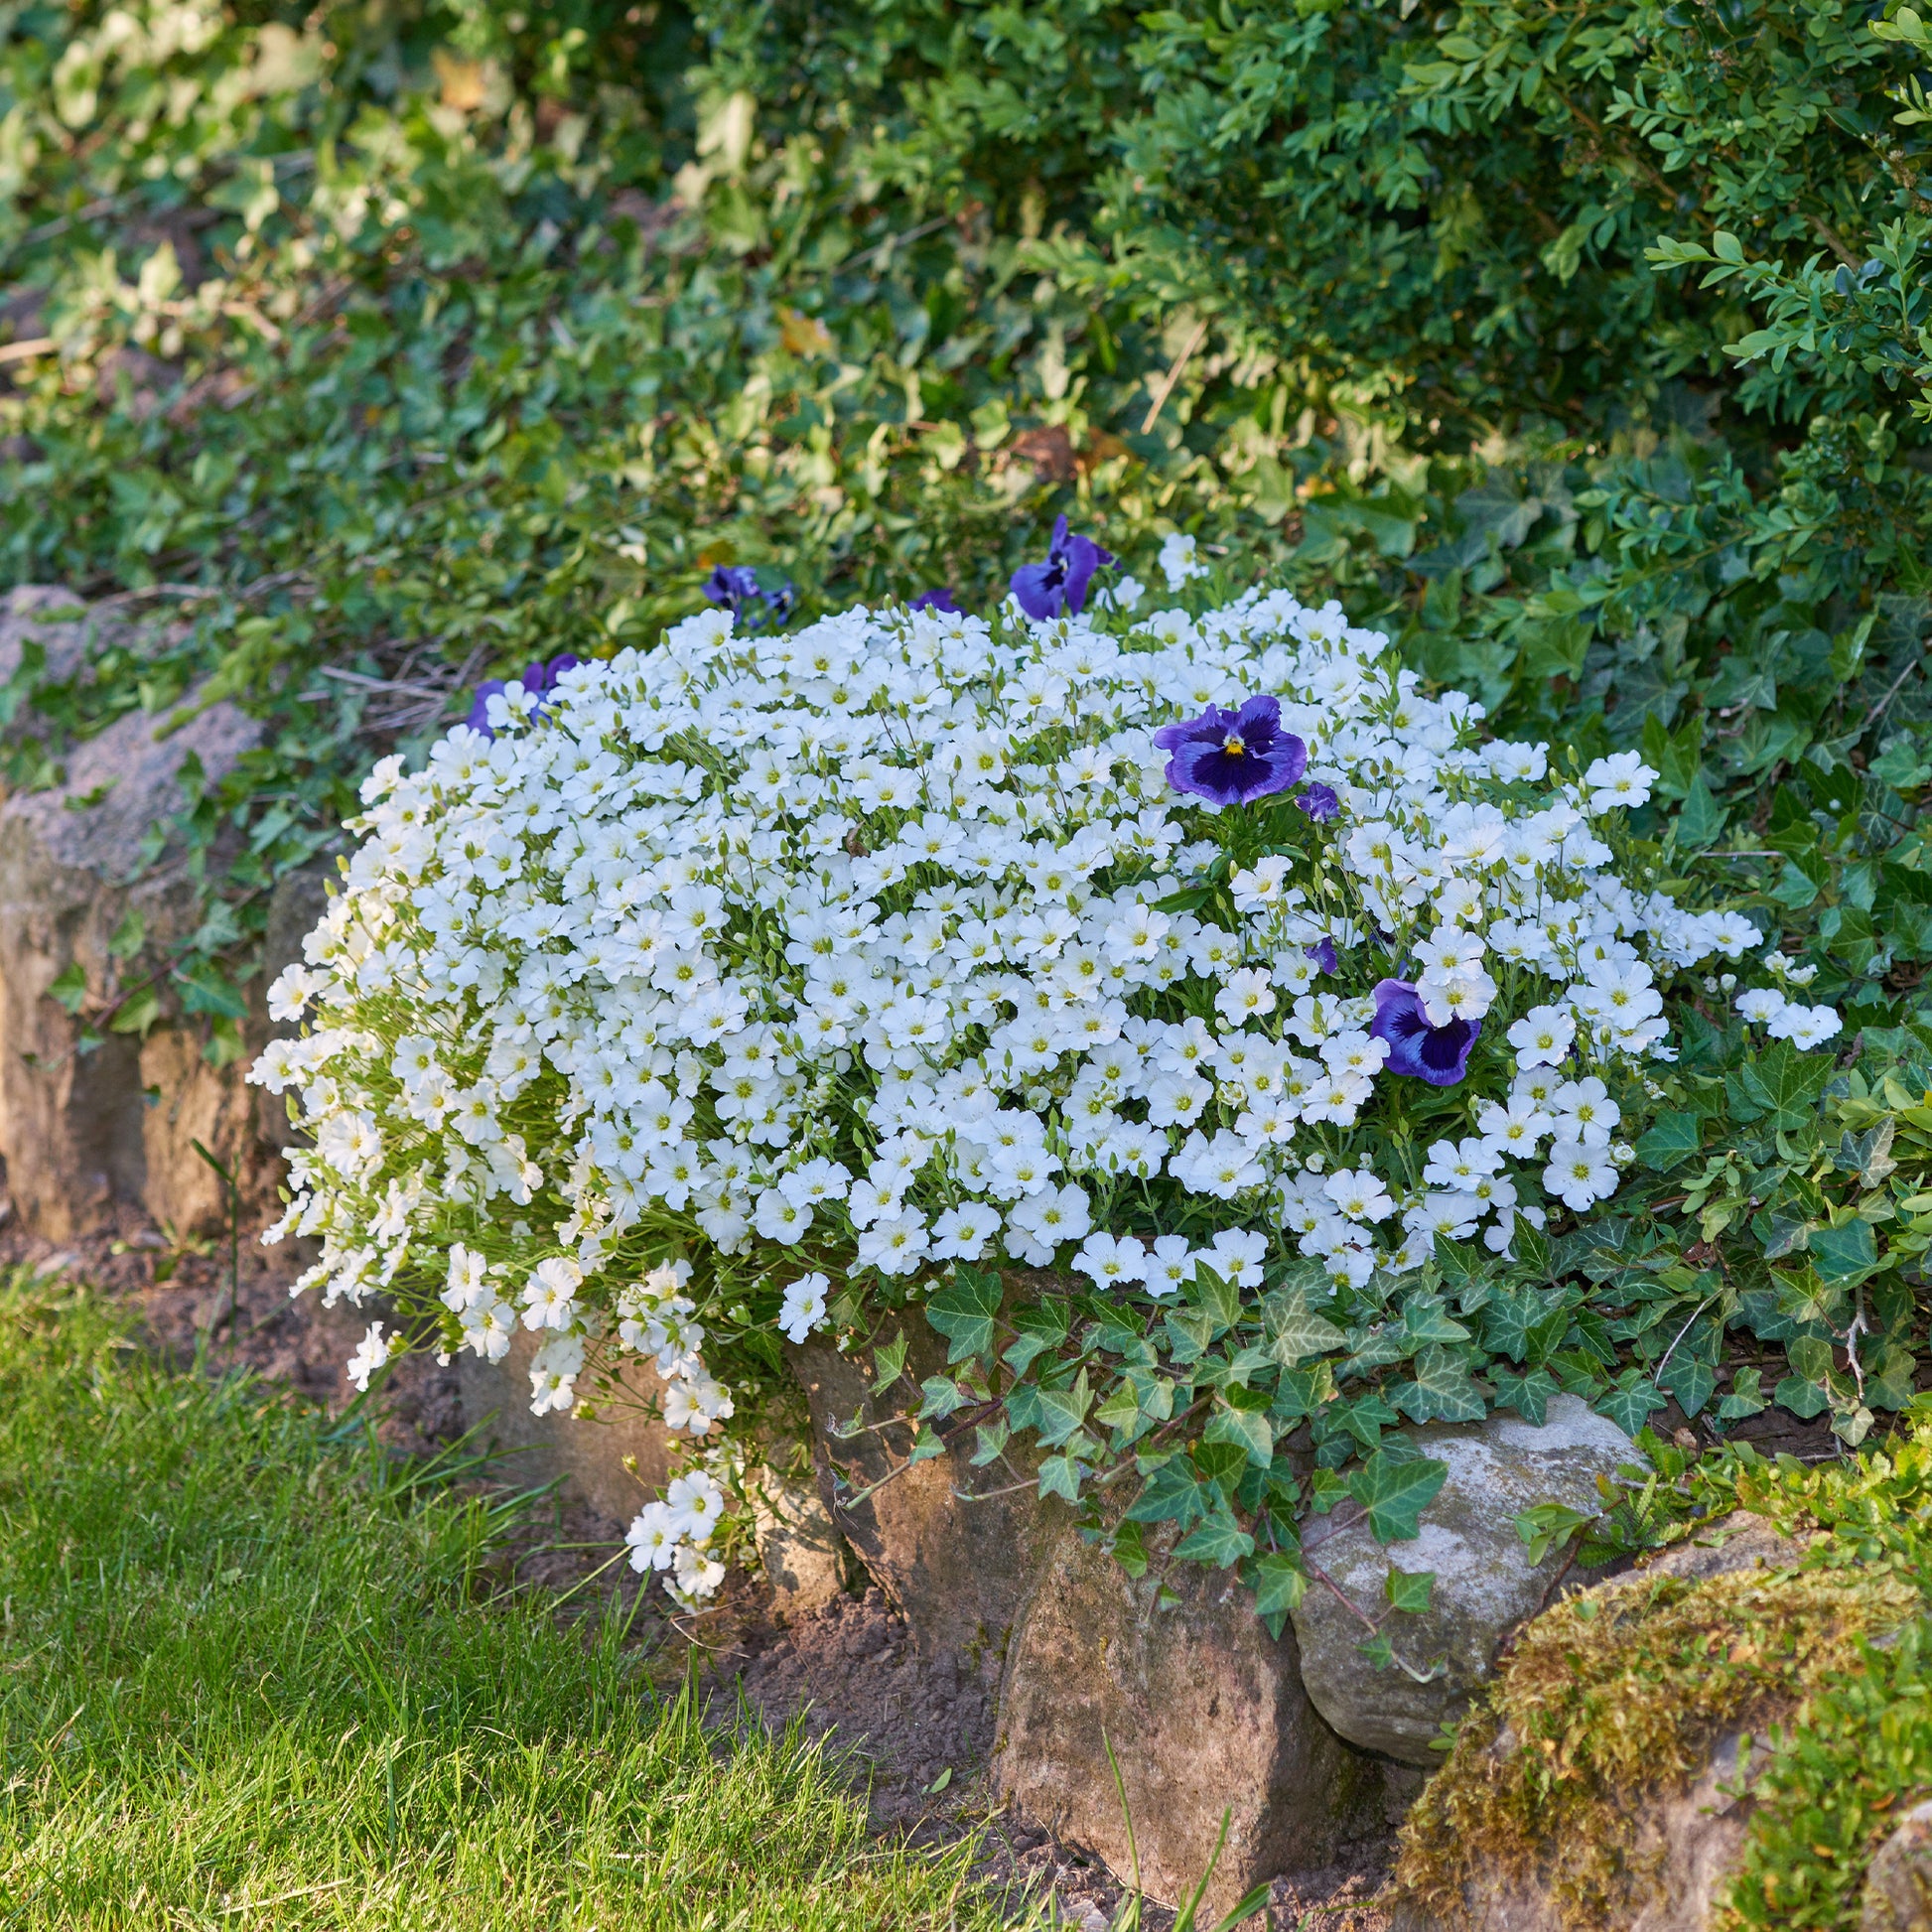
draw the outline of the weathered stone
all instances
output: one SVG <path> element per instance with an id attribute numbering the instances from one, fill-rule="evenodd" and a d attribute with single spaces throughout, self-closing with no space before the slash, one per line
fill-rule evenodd
<path id="1" fill-rule="evenodd" d="M 1699 1529 L 1694 1535 L 1642 1560 L 1626 1575 L 1604 1585 L 1603 1588 L 1614 1588 L 1667 1576 L 1689 1584 L 1756 1569 L 1775 1570 L 1795 1568 L 1814 1539 L 1785 1536 L 1766 1518 L 1742 1510 L 1730 1512 Z"/>
<path id="2" fill-rule="evenodd" d="M 1127 1826 L 1106 1756 L 1111 1742 L 1124 1782 L 1143 1887 L 1155 1898 L 1176 1905 L 1206 1871 L 1226 1810 L 1228 1837 L 1206 1897 L 1209 1921 L 1257 1882 L 1320 1865 L 1352 1832 L 1379 1820 L 1385 1786 L 1380 1765 L 1347 1747 L 1321 1721 L 1303 1690 L 1293 1632 L 1272 1640 L 1234 1575 L 1184 1563 L 1166 1570 L 1167 1608 L 1159 1569 L 1134 1581 L 1107 1550 L 1068 1528 L 1060 1533 L 1039 1572 L 1012 1639 L 1002 1690 L 992 1769 L 996 1792 L 1062 1837 L 1097 1854 L 1123 1882 L 1133 1875 Z"/>
<path id="3" fill-rule="evenodd" d="M 641 1405 L 654 1400 L 663 1386 L 648 1361 L 625 1359 L 620 1393 L 608 1397 L 587 1375 L 579 1381 L 579 1394 L 597 1410 L 594 1416 L 530 1413 L 529 1365 L 539 1338 L 519 1327 L 503 1362 L 489 1363 L 466 1348 L 457 1355 L 463 1424 L 506 1452 L 499 1475 L 517 1487 L 558 1481 L 567 1496 L 585 1502 L 611 1521 L 624 1526 L 669 1481 L 673 1435 L 642 1412 Z"/>
<path id="4" fill-rule="evenodd" d="M 1871 1860 L 1862 1902 L 1861 1932 L 1932 1932 L 1932 1803 L 1922 1803 L 1905 1813 Z"/>
<path id="5" fill-rule="evenodd" d="M 815 1485 L 789 1479 L 766 1467 L 752 1472 L 747 1482 L 754 1517 L 759 1561 L 770 1592 L 772 1609 L 788 1616 L 816 1610 L 846 1590 L 848 1558 Z"/>
<path id="6" fill-rule="evenodd" d="M 252 1104 L 242 1096 L 239 1067 L 212 1070 L 185 1040 L 109 1034 L 83 1049 L 81 1023 L 47 995 L 62 973 L 77 965 L 92 1001 L 105 1004 L 156 972 L 189 935 L 198 912 L 183 859 L 166 856 L 130 883 L 147 833 L 183 808 L 179 771 L 191 754 L 216 778 L 259 740 L 259 727 L 233 706 L 218 703 L 162 740 L 151 717 L 131 713 L 68 754 L 64 783 L 0 801 L 0 1152 L 14 1204 L 30 1227 L 58 1239 L 113 1222 L 122 1208 L 139 1208 L 184 1230 L 219 1227 L 227 1217 L 226 1188 L 191 1147 L 196 1138 L 230 1169 L 255 1173 Z M 16 591 L 0 623 L 0 676 L 29 633 L 77 661 L 86 641 L 82 624 L 33 625 L 34 611 L 71 606 L 65 593 Z M 146 936 L 138 953 L 117 960 L 107 944 L 130 912 L 139 914 Z M 146 1090 L 159 1085 L 152 1122 Z"/>
<path id="7" fill-rule="evenodd" d="M 1593 1513 L 1601 1504 L 1595 1481 L 1636 1455 L 1627 1437 L 1573 1396 L 1552 1397 L 1544 1427 L 1501 1413 L 1473 1426 L 1433 1426 L 1417 1433 L 1418 1447 L 1449 1467 L 1443 1489 L 1425 1512 L 1419 1539 L 1383 1547 L 1358 1519 L 1323 1536 L 1321 1523 L 1311 1525 L 1307 1553 L 1335 1587 L 1316 1580 L 1294 1614 L 1305 1684 L 1317 1710 L 1344 1739 L 1407 1763 L 1427 1766 L 1439 1761 L 1430 1747 L 1444 1721 L 1458 1716 L 1489 1675 L 1503 1636 L 1542 1606 L 1566 1560 L 1559 1550 L 1532 1566 L 1513 1519 L 1530 1505 L 1551 1500 Z M 1390 1563 L 1407 1572 L 1432 1572 L 1436 1580 L 1428 1612 L 1396 1615 L 1387 1627 L 1403 1660 L 1418 1670 L 1441 1665 L 1424 1683 L 1399 1666 L 1377 1670 L 1359 1649 L 1367 1626 L 1348 1604 L 1380 1617 Z"/>
<path id="8" fill-rule="evenodd" d="M 1753 1804 L 1743 1789 L 1752 1772 L 1746 1733 L 1731 1731 L 1718 1738 L 1697 1777 L 1686 1787 L 1651 1795 L 1639 1811 L 1625 1865 L 1643 1876 L 1628 1918 L 1617 1920 L 1624 1932 L 1709 1932 L 1719 1919 L 1718 1906 L 1740 1858 Z M 1551 1887 L 1527 1877 L 1465 1888 L 1464 1912 L 1458 1923 L 1468 1932 L 1573 1932 L 1574 1924 Z M 1435 1932 L 1440 1921 L 1404 1905 L 1393 1914 L 1393 1932 Z"/>
<path id="9" fill-rule="evenodd" d="M 959 1431 L 945 1453 L 906 1466 L 912 1429 L 889 1420 L 916 1403 L 919 1382 L 944 1368 L 944 1346 L 915 1311 L 903 1323 L 909 1347 L 903 1378 L 893 1390 L 876 1393 L 859 1362 L 818 1338 L 785 1351 L 808 1404 L 821 1466 L 821 1490 L 829 1512 L 871 1577 L 904 1612 L 916 1649 L 929 1660 L 953 1660 L 994 1682 L 1013 1625 L 1055 1529 L 1070 1519 L 1066 1504 L 1038 1499 L 1030 1480 L 1017 1488 L 1005 1470 L 974 1469 L 969 1462 L 973 1432 Z M 842 1433 L 856 1418 L 860 1433 Z"/>

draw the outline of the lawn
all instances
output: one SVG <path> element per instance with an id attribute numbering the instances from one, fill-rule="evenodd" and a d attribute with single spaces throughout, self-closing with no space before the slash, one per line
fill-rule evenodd
<path id="1" fill-rule="evenodd" d="M 80 1289 L 15 1279 L 0 1288 L 0 1920 L 10 1927 L 545 1928 L 728 1928 L 991 1927 L 1008 1921 L 971 1874 L 972 1847 L 913 1853 L 874 1841 L 838 1761 L 794 1734 L 757 1737 L 727 1752 L 698 1724 L 690 1698 L 654 1691 L 642 1647 L 615 1615 L 565 1621 L 541 1595 L 492 1593 L 483 1564 L 513 1508 L 384 1455 L 357 1423 L 333 1424 L 254 1379 L 169 1371 L 145 1355 L 113 1309 Z"/>

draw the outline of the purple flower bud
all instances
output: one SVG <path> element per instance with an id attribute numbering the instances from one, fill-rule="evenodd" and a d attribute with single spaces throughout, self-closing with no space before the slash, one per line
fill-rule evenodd
<path id="1" fill-rule="evenodd" d="M 1085 535 L 1069 535 L 1067 517 L 1057 517 L 1045 563 L 1024 565 L 1011 576 L 1011 592 L 1027 616 L 1041 621 L 1065 613 L 1080 613 L 1091 581 L 1097 569 L 1115 563 L 1114 556 Z"/>
<path id="2" fill-rule="evenodd" d="M 960 614 L 961 607 L 956 603 L 952 590 L 948 587 L 925 590 L 911 601 L 909 608 L 914 611 L 931 611 L 942 614 Z"/>
<path id="3" fill-rule="evenodd" d="M 1480 1022 L 1455 1019 L 1440 1029 L 1431 1025 L 1415 984 L 1401 980 L 1383 979 L 1372 989 L 1376 1010 L 1369 1032 L 1389 1044 L 1388 1070 L 1439 1086 L 1454 1085 L 1464 1077 L 1475 1041 L 1481 1031 Z"/>
<path id="4" fill-rule="evenodd" d="M 774 620 L 781 622 L 790 615 L 796 601 L 796 588 L 789 580 L 773 591 L 761 588 L 757 571 L 753 567 L 718 565 L 700 587 L 707 600 L 730 609 L 739 624 L 747 631 L 756 632 Z"/>
<path id="5" fill-rule="evenodd" d="M 1294 801 L 1312 821 L 1324 822 L 1336 816 L 1339 810 L 1339 796 L 1330 786 L 1311 781 Z"/>
<path id="6" fill-rule="evenodd" d="M 1209 705 L 1199 717 L 1160 729 L 1155 735 L 1155 746 L 1172 754 L 1165 775 L 1173 788 L 1227 806 L 1286 790 L 1300 779 L 1307 763 L 1307 747 L 1300 738 L 1281 730 L 1279 700 L 1265 695 L 1246 699 L 1237 713 Z"/>
<path id="7" fill-rule="evenodd" d="M 519 676 L 525 692 L 540 699 L 531 715 L 540 716 L 544 708 L 542 700 L 547 693 L 554 690 L 561 676 L 583 660 L 566 651 L 545 662 L 531 662 Z M 487 720 L 488 699 L 505 691 L 507 683 L 500 679 L 485 680 L 477 687 L 465 724 L 484 737 L 493 739 L 495 735 Z"/>
<path id="8" fill-rule="evenodd" d="M 1319 941 L 1305 948 L 1305 956 L 1315 963 L 1320 972 L 1330 976 L 1336 975 L 1338 970 L 1337 954 L 1332 939 L 1324 935 Z"/>

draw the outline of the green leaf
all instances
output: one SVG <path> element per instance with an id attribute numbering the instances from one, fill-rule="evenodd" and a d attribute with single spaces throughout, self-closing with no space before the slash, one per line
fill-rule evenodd
<path id="1" fill-rule="evenodd" d="M 974 1466 L 985 1466 L 998 1459 L 1003 1453 L 1010 1439 L 1011 1425 L 1005 1417 L 999 1417 L 993 1423 L 976 1426 L 976 1449 L 970 1460 Z"/>
<path id="2" fill-rule="evenodd" d="M 951 1286 L 935 1293 L 926 1304 L 926 1317 L 930 1325 L 949 1340 L 948 1366 L 973 1358 L 991 1354 L 995 1337 L 995 1321 L 1002 1300 L 1002 1284 L 998 1275 L 962 1273 Z"/>
<path id="3" fill-rule="evenodd" d="M 109 956 L 118 959 L 127 959 L 138 953 L 145 942 L 146 932 L 145 919 L 139 910 L 130 906 L 124 913 L 108 939 L 106 948 Z"/>
<path id="4" fill-rule="evenodd" d="M 945 1444 L 929 1426 L 922 1426 L 917 1433 L 908 1459 L 911 1464 L 944 1454 Z"/>
<path id="5" fill-rule="evenodd" d="M 1429 1611 L 1435 1576 L 1432 1572 L 1405 1573 L 1391 1566 L 1385 1581 L 1385 1597 L 1392 1609 L 1411 1614 L 1421 1614 Z"/>
<path id="6" fill-rule="evenodd" d="M 958 1383 L 947 1377 L 933 1376 L 925 1379 L 921 1386 L 924 1400 L 915 1420 L 922 1421 L 943 1419 L 952 1415 L 969 1400 Z"/>
<path id="7" fill-rule="evenodd" d="M 1752 1061 L 1746 1061 L 1727 1077 L 1726 1085 L 1737 1117 L 1747 1122 L 1762 1118 L 1768 1128 L 1794 1132 L 1814 1122 L 1818 1101 L 1835 1068 L 1829 1053 L 1802 1053 L 1785 1040 L 1775 1040 Z"/>
<path id="8" fill-rule="evenodd" d="M 1093 1410 L 1094 1420 L 1103 1427 L 1116 1430 L 1131 1430 L 1139 1426 L 1142 1420 L 1142 1411 L 1132 1386 L 1124 1381 L 1117 1384 Z"/>
<path id="9" fill-rule="evenodd" d="M 909 1341 L 901 1328 L 892 1343 L 883 1348 L 876 1348 L 873 1353 L 874 1381 L 874 1394 L 883 1394 L 898 1380 L 902 1372 Z"/>
<path id="10" fill-rule="evenodd" d="M 1218 1404 L 1202 1433 L 1205 1442 L 1235 1446 L 1243 1449 L 1250 1463 L 1265 1468 L 1272 1463 L 1274 1451 L 1274 1434 L 1266 1413 L 1246 1412 Z"/>
<path id="11" fill-rule="evenodd" d="M 218 1016 L 238 1021 L 246 1018 L 248 1010 L 245 998 L 236 986 L 212 965 L 205 965 L 185 975 L 178 976 L 184 1010 L 190 1013 Z"/>
<path id="12" fill-rule="evenodd" d="M 1124 1521 L 1115 1530 L 1112 1541 L 1112 1548 L 1116 1559 L 1130 1576 L 1138 1580 L 1146 1574 L 1149 1564 L 1144 1532 L 1140 1523 L 1133 1521 Z"/>
<path id="13" fill-rule="evenodd" d="M 1685 1349 L 1671 1357 L 1657 1378 L 1662 1388 L 1676 1399 L 1687 1416 L 1694 1417 L 1700 1413 L 1715 1391 L 1717 1375 L 1713 1365 Z"/>
<path id="14" fill-rule="evenodd" d="M 1308 1579 L 1298 1559 L 1284 1552 L 1270 1552 L 1256 1557 L 1244 1570 L 1244 1576 L 1255 1590 L 1255 1607 L 1259 1616 L 1270 1617 L 1285 1614 L 1299 1607 L 1306 1593 Z"/>
<path id="15" fill-rule="evenodd" d="M 53 999 L 70 1015 L 77 1015 L 86 999 L 87 991 L 85 973 L 77 962 L 69 964 L 51 983 L 46 990 L 47 996 Z"/>
<path id="16" fill-rule="evenodd" d="M 1726 1422 L 1740 1420 L 1759 1413 L 1768 1405 L 1768 1399 L 1761 1391 L 1761 1371 L 1754 1366 L 1733 1371 L 1732 1391 L 1720 1402 L 1717 1413 L 1720 1420 Z"/>
<path id="17" fill-rule="evenodd" d="M 1310 1310 L 1305 1291 L 1278 1291 L 1263 1298 L 1263 1319 L 1268 1355 L 1283 1368 L 1294 1369 L 1306 1360 L 1335 1351 L 1344 1345 L 1347 1338 L 1337 1325 Z"/>
<path id="18" fill-rule="evenodd" d="M 1073 1385 L 1065 1390 L 1040 1389 L 1036 1395 L 1040 1418 L 1037 1428 L 1040 1442 L 1049 1448 L 1066 1442 L 1084 1421 L 1092 1402 L 1087 1370 L 1083 1364 Z"/>
<path id="19" fill-rule="evenodd" d="M 118 1034 L 138 1034 L 143 1040 L 162 1015 L 160 1002 L 152 986 L 144 986 L 129 995 L 121 1002 L 109 1024 L 111 1032 Z"/>
<path id="20" fill-rule="evenodd" d="M 1214 1492 L 1196 1479 L 1191 1463 L 1183 1455 L 1172 1455 L 1149 1472 L 1141 1492 L 1126 1514 L 1128 1520 L 1139 1522 L 1174 1521 L 1184 1529 L 1202 1516 L 1213 1503 Z"/>
<path id="21" fill-rule="evenodd" d="M 1540 1565 L 1553 1548 L 1568 1543 L 1571 1538 L 1596 1520 L 1596 1513 L 1581 1511 L 1561 1503 L 1552 1501 L 1533 1505 L 1517 1514 L 1513 1522 L 1520 1538 L 1526 1546 L 1531 1566 Z"/>
<path id="22" fill-rule="evenodd" d="M 1487 1412 L 1485 1401 L 1473 1384 L 1465 1357 L 1460 1351 L 1432 1343 L 1423 1349 L 1411 1364 L 1413 1378 L 1388 1391 L 1390 1400 L 1417 1422 L 1443 1421 L 1461 1422 L 1481 1421 Z"/>
<path id="23" fill-rule="evenodd" d="M 1175 1547 L 1173 1555 L 1179 1560 L 1209 1563 L 1218 1568 L 1224 1569 L 1252 1554 L 1255 1546 L 1253 1536 L 1242 1530 L 1226 1513 L 1216 1513 L 1183 1538 Z"/>
<path id="24" fill-rule="evenodd" d="M 1363 1509 L 1372 1535 L 1381 1542 L 1416 1539 L 1420 1532 L 1420 1513 L 1441 1490 L 1449 1471 L 1445 1463 L 1423 1456 L 1399 1460 L 1380 1449 L 1348 1476 L 1349 1493 Z"/>
<path id="25" fill-rule="evenodd" d="M 1058 1495 L 1077 1505 L 1082 1472 L 1078 1461 L 1069 1453 L 1045 1457 L 1038 1468 L 1037 1493 L 1041 1499 L 1049 1495 Z"/>
<path id="26" fill-rule="evenodd" d="M 1633 1370 L 1626 1370 L 1616 1385 L 1599 1397 L 1593 1405 L 1597 1413 L 1602 1415 L 1633 1439 L 1646 1424 L 1651 1414 L 1668 1406 L 1668 1398 L 1661 1394 L 1650 1379 Z"/>
<path id="27" fill-rule="evenodd" d="M 1521 1376 L 1506 1370 L 1491 1370 L 1490 1377 L 1495 1389 L 1495 1400 L 1498 1406 L 1513 1409 L 1536 1427 L 1542 1427 L 1547 1419 L 1548 1400 L 1560 1391 L 1560 1385 L 1547 1368 L 1538 1367 Z"/>
<path id="28" fill-rule="evenodd" d="M 1237 1324 L 1242 1312 L 1240 1294 L 1232 1283 L 1225 1281 L 1210 1268 L 1203 1264 L 1197 1269 L 1194 1287 L 1188 1298 L 1214 1323 L 1207 1339 L 1211 1341 Z"/>
<path id="29" fill-rule="evenodd" d="M 1406 1339 L 1417 1343 L 1451 1342 L 1467 1339 L 1471 1330 L 1449 1314 L 1440 1297 L 1426 1294 L 1417 1294 L 1410 1297 L 1403 1310 L 1403 1323 Z"/>
<path id="30" fill-rule="evenodd" d="M 1683 804 L 1673 823 L 1675 842 L 1682 849 L 1696 851 L 1710 847 L 1720 835 L 1729 815 L 1727 810 L 1720 805 L 1700 769 L 1685 795 Z"/>
<path id="31" fill-rule="evenodd" d="M 1659 1117 L 1652 1126 L 1634 1145 L 1639 1163 L 1652 1173 L 1666 1173 L 1700 1151 L 1702 1122 L 1696 1115 L 1689 1113 L 1669 1113 Z"/>
<path id="32" fill-rule="evenodd" d="M 1840 1227 L 1814 1228 L 1810 1235 L 1809 1254 L 1820 1279 L 1829 1282 L 1862 1279 L 1876 1269 L 1878 1263 L 1873 1226 L 1862 1218 L 1855 1218 Z"/>

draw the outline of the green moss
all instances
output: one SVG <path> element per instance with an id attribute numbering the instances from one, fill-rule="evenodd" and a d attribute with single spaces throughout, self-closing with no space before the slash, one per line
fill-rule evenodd
<path id="1" fill-rule="evenodd" d="M 1868 1638 L 1897 1628 L 1921 1603 L 1914 1584 L 1886 1570 L 1809 1568 L 1797 1571 L 1740 1573 L 1695 1582 L 1665 1577 L 1568 1600 L 1538 1619 L 1519 1642 L 1485 1704 L 1466 1722 L 1443 1770 L 1433 1779 L 1404 1830 L 1397 1884 L 1445 1924 L 1465 1923 L 1464 1886 L 1477 1877 L 1543 1875 L 1567 1925 L 1614 1924 L 1647 1875 L 1634 1825 L 1645 1795 L 1689 1783 L 1719 1733 L 1802 1714 L 1813 1694 L 1861 1669 Z"/>

